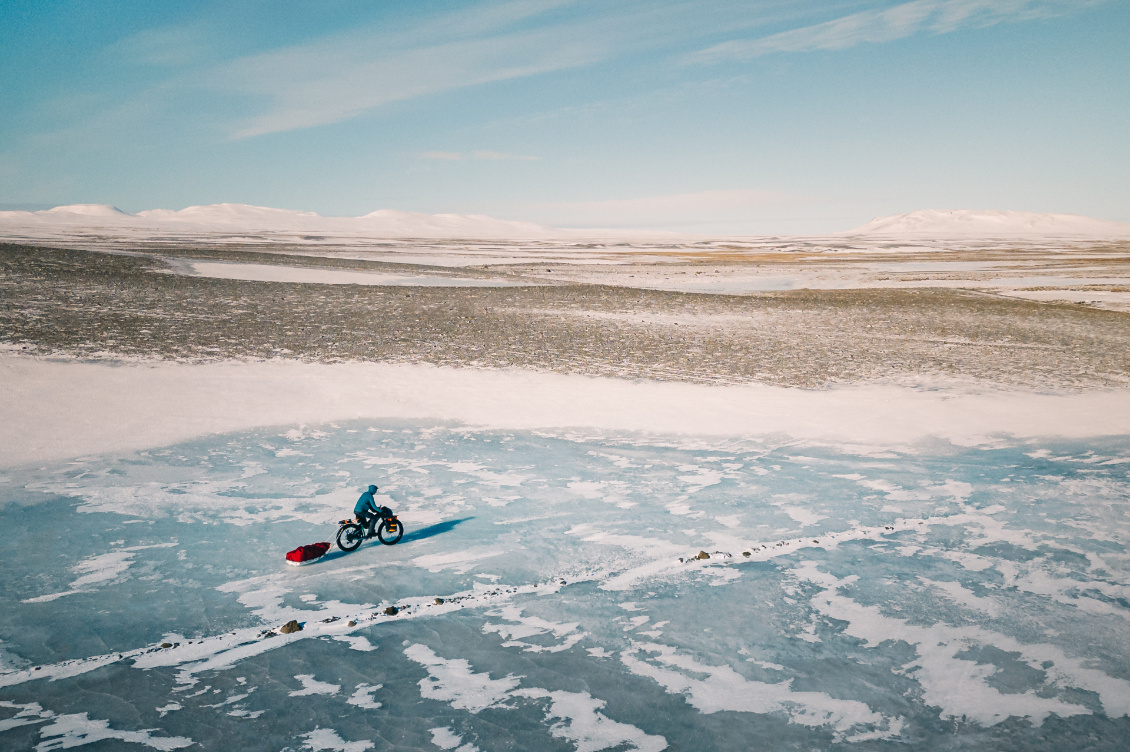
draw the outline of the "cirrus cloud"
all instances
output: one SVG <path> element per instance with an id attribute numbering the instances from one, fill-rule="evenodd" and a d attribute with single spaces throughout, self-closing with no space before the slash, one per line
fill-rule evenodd
<path id="1" fill-rule="evenodd" d="M 688 56 L 689 61 L 708 63 L 726 61 L 743 61 L 771 53 L 845 49 L 867 43 L 874 44 L 898 40 L 918 33 L 945 34 L 964 28 L 982 28 L 1008 22 L 1019 22 L 1065 15 L 1103 3 L 1107 0 L 915 0 L 879 10 L 869 10 L 751 40 L 732 40 L 711 46 Z"/>

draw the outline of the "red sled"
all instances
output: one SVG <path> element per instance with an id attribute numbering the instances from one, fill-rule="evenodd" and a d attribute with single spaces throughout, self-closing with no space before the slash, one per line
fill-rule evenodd
<path id="1" fill-rule="evenodd" d="M 324 556 L 329 549 L 331 544 L 327 542 L 320 542 L 318 543 L 301 546 L 287 553 L 286 558 L 288 564 L 299 566 L 310 563 Z"/>

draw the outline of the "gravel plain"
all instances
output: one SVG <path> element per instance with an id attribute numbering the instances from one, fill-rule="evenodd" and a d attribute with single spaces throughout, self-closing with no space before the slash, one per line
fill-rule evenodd
<path id="1" fill-rule="evenodd" d="M 289 255 L 237 248 L 136 248 L 118 252 L 0 243 L 0 342 L 9 350 L 42 356 L 118 359 L 206 360 L 283 358 L 319 362 L 364 361 L 427 363 L 444 366 L 535 369 L 563 373 L 708 383 L 758 382 L 806 388 L 865 382 L 926 384 L 954 379 L 1012 388 L 1091 390 L 1130 384 L 1130 314 L 1074 304 L 1022 300 L 974 290 L 937 287 L 791 290 L 734 295 L 664 291 L 615 284 L 616 278 L 634 276 L 621 264 L 605 284 L 557 279 L 541 265 L 448 269 L 443 273 L 467 277 L 530 281 L 528 285 L 503 287 L 397 287 L 244 281 L 175 274 L 190 259 L 434 275 L 435 267 Z M 679 259 L 680 271 L 704 269 L 722 277 L 760 262 L 758 260 Z"/>

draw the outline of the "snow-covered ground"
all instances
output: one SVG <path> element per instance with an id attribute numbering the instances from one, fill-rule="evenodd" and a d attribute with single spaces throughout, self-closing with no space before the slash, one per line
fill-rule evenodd
<path id="1" fill-rule="evenodd" d="M 437 275 L 410 275 L 328 269 L 291 267 L 273 264 L 259 264 L 220 262 L 194 262 L 182 265 L 184 272 L 192 275 L 223 279 L 275 282 L 380 286 L 408 286 L 469 287 L 508 286 L 517 284 L 512 280 L 446 277 Z"/>
<path id="2" fill-rule="evenodd" d="M 284 361 L 196 364 L 166 363 L 106 364 L 0 356 L 0 375 L 5 385 L 0 417 L 7 429 L 0 440 L 0 468 L 102 453 L 136 450 L 250 428 L 345 420 L 449 420 L 486 429 L 525 430 L 557 429 L 635 431 L 666 434 L 736 437 L 785 435 L 796 441 L 914 451 L 915 447 L 937 441 L 960 446 L 990 446 L 1001 441 L 1024 441 L 1039 437 L 1074 439 L 1130 435 L 1130 390 L 1112 390 L 1071 393 L 1021 392 L 970 384 L 925 382 L 917 389 L 886 385 L 849 385 L 827 390 L 805 390 L 754 384 L 726 386 L 647 382 L 530 372 L 442 368 L 424 365 L 361 363 L 325 365 Z"/>
<path id="3" fill-rule="evenodd" d="M 566 266 L 540 278 L 591 284 L 615 284 L 622 287 L 726 295 L 793 290 L 848 290 L 936 288 L 972 290 L 1032 300 L 1083 303 L 1110 310 L 1130 311 L 1130 267 L 1125 254 L 1104 260 L 1091 259 L 1084 265 L 1045 262 L 1033 267 L 1033 261 L 1011 259 L 993 263 L 945 261 L 907 263 L 896 258 L 884 263 L 872 260 L 798 263 L 783 260 L 744 265 L 719 264 L 691 270 L 667 263 L 589 266 Z"/>

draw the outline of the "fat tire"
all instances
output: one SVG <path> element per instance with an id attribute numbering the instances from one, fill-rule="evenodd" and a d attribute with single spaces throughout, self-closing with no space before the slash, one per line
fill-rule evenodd
<path id="1" fill-rule="evenodd" d="M 365 529 L 359 524 L 353 523 L 348 525 L 342 526 L 338 532 L 336 540 L 339 548 L 344 551 L 349 552 L 356 550 L 361 544 L 365 537 Z"/>
<path id="2" fill-rule="evenodd" d="M 398 520 L 395 522 L 396 530 L 394 533 L 390 533 L 387 527 L 390 520 L 382 520 L 377 529 L 376 535 L 378 539 L 382 544 L 389 545 L 393 545 L 400 541 L 404 533 L 404 528 L 403 523 Z"/>

